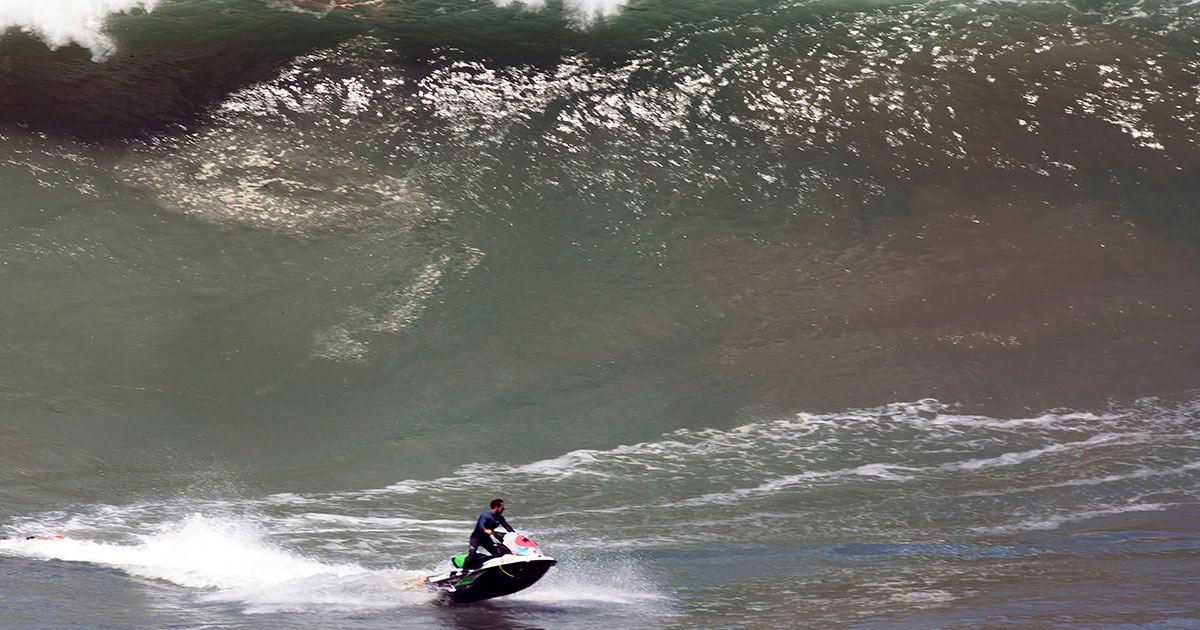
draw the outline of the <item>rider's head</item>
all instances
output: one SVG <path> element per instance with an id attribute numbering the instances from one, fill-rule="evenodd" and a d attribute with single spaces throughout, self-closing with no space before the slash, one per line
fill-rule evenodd
<path id="1" fill-rule="evenodd" d="M 491 501 L 490 506 L 493 512 L 497 512 L 497 507 L 499 512 L 504 512 L 504 501 L 498 498 Z"/>

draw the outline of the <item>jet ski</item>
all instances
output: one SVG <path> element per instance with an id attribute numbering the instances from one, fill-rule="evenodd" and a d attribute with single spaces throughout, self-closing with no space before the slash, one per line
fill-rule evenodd
<path id="1" fill-rule="evenodd" d="M 499 555 L 488 557 L 477 567 L 466 567 L 468 554 L 457 555 L 450 559 L 453 568 L 448 572 L 424 577 L 422 586 L 437 592 L 441 599 L 456 603 L 474 602 L 511 594 L 527 588 L 539 580 L 557 561 L 543 554 L 538 544 L 522 535 L 510 532 L 505 534 L 497 548 Z"/>

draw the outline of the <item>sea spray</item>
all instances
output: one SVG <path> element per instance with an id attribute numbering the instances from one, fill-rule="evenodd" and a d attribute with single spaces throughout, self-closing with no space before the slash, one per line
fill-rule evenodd
<path id="1" fill-rule="evenodd" d="M 192 588 L 254 588 L 322 575 L 343 576 L 362 572 L 361 568 L 345 564 L 326 564 L 312 560 L 270 542 L 262 528 L 245 519 L 207 516 L 196 513 L 179 520 L 151 525 L 146 533 L 136 536 L 134 545 L 100 542 L 72 536 L 50 541 L 13 541 L 4 544 L 8 553 L 36 558 L 91 563 L 116 567 L 133 576 L 164 581 Z"/>
<path id="2" fill-rule="evenodd" d="M 628 0 L 564 0 L 564 9 L 574 22 L 581 26 L 587 26 L 597 21 L 616 16 L 628 4 Z M 546 0 L 493 0 L 497 5 L 503 7 L 519 4 L 531 10 L 541 10 L 547 5 Z"/>
<path id="3" fill-rule="evenodd" d="M 162 0 L 64 0 L 42 1 L 0 0 L 0 34 L 13 27 L 36 36 L 53 49 L 76 44 L 88 49 L 91 53 L 93 61 L 102 61 L 115 52 L 116 44 L 105 31 L 106 22 L 111 15 L 139 10 L 151 12 Z"/>
<path id="4" fill-rule="evenodd" d="M 0 0 L 0 36 L 8 29 L 14 28 L 35 36 L 53 50 L 74 44 L 88 49 L 94 62 L 103 62 L 117 51 L 117 44 L 107 31 L 107 22 L 112 15 L 140 11 L 151 12 L 164 0 Z M 572 23 L 580 27 L 586 27 L 619 14 L 629 0 L 565 0 L 562 11 Z M 370 2 L 351 2 L 295 0 L 266 0 L 265 4 L 274 9 L 304 12 L 321 18 L 338 9 L 356 9 L 369 10 L 381 6 Z M 546 8 L 546 0 L 493 0 L 498 7 L 518 5 L 532 11 L 540 11 Z"/>

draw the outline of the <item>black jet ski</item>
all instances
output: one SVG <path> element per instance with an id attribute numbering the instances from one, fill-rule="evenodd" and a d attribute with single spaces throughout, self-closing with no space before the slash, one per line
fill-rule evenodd
<path id="1" fill-rule="evenodd" d="M 521 535 L 514 533 L 506 533 L 497 549 L 501 555 L 482 557 L 486 559 L 478 567 L 466 568 L 467 553 L 451 558 L 452 569 L 445 573 L 428 576 L 422 580 L 421 585 L 435 591 L 445 600 L 457 603 L 474 602 L 511 594 L 527 588 L 539 580 L 557 561 L 543 554 L 536 543 Z"/>

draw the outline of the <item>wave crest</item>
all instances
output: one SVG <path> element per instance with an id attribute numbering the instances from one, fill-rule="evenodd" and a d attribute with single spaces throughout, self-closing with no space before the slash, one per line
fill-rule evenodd
<path id="1" fill-rule="evenodd" d="M 15 28 L 35 36 L 54 50 L 74 43 L 90 50 L 94 61 L 103 61 L 116 50 L 116 44 L 105 32 L 105 25 L 111 15 L 139 10 L 149 12 L 159 4 L 161 0 L 58 0 L 54 2 L 16 2 L 12 1 L 0 3 L 0 33 Z"/>

